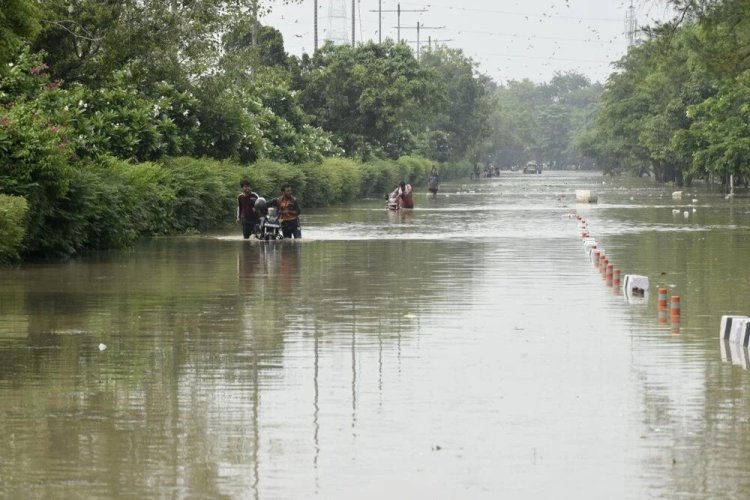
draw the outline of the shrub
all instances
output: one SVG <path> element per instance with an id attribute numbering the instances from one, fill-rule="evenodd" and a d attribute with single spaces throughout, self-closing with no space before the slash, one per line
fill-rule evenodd
<path id="1" fill-rule="evenodd" d="M 251 183 L 251 187 L 261 196 L 268 198 L 279 196 L 281 185 L 288 183 L 292 185 L 296 195 L 304 197 L 307 181 L 305 174 L 299 166 L 292 165 L 271 160 L 265 159 L 257 162 L 243 171 Z"/>
<path id="2" fill-rule="evenodd" d="M 308 205 L 321 206 L 350 201 L 356 197 L 361 190 L 362 173 L 355 161 L 342 158 L 328 158 L 319 163 L 308 163 L 301 165 L 307 182 L 300 194 Z"/>
<path id="3" fill-rule="evenodd" d="M 398 166 L 395 161 L 389 160 L 375 159 L 360 165 L 362 173 L 362 186 L 361 195 L 366 196 L 375 196 L 379 197 L 393 190 L 396 185 L 400 182 L 401 178 Z"/>
<path id="4" fill-rule="evenodd" d="M 37 112 L 34 102 L 24 101 L 7 104 L 5 108 L 0 108 L 0 193 L 24 197 L 28 203 L 29 209 L 26 221 L 26 236 L 23 244 L 24 252 L 34 252 L 36 242 L 48 216 L 68 190 L 74 172 L 68 163 L 72 150 L 68 141 L 66 130 L 52 122 L 42 113 Z"/>
<path id="5" fill-rule="evenodd" d="M 240 177 L 241 169 L 237 166 L 213 160 L 185 158 L 167 158 L 163 164 L 171 179 L 171 186 L 175 194 L 172 213 L 172 229 L 179 231 L 193 230 L 204 231 L 225 225 L 231 218 L 234 211 Z"/>
<path id="6" fill-rule="evenodd" d="M 472 172 L 473 168 L 472 162 L 468 160 L 461 160 L 448 162 L 438 165 L 438 167 L 442 180 L 451 179 L 456 179 L 469 177 Z"/>
<path id="7" fill-rule="evenodd" d="M 406 181 L 412 184 L 420 184 L 424 183 L 429 172 L 434 164 L 435 163 L 423 158 L 414 156 L 403 156 L 396 161 L 399 167 L 399 172 L 402 180 Z"/>
<path id="8" fill-rule="evenodd" d="M 177 195 L 176 187 L 168 170 L 156 163 L 147 163 L 133 164 L 109 158 L 105 167 L 110 170 L 113 180 L 124 184 L 127 188 L 127 204 L 130 208 L 129 216 L 135 232 L 140 235 L 154 235 L 170 233 L 173 229 L 175 199 Z"/>
<path id="9" fill-rule="evenodd" d="M 0 194 L 0 261 L 6 261 L 17 258 L 25 232 L 24 220 L 28 209 L 28 205 L 24 197 L 5 195 Z"/>

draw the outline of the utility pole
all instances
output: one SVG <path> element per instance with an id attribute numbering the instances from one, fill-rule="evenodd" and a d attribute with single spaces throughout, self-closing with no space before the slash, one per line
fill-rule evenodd
<path id="1" fill-rule="evenodd" d="M 257 46 L 258 19 L 258 0 L 254 0 L 252 6 L 253 15 L 252 38 L 252 46 L 255 47 Z"/>
<path id="2" fill-rule="evenodd" d="M 421 46 L 420 39 L 420 22 L 418 21 L 416 26 L 417 42 L 417 58 L 418 62 L 420 58 L 420 50 Z"/>
<path id="3" fill-rule="evenodd" d="M 356 6 L 355 4 L 356 0 L 352 0 L 352 23 L 351 44 L 353 48 L 355 45 L 355 37 L 356 25 L 355 21 L 356 17 L 355 8 L 356 10 Z"/>
<path id="4" fill-rule="evenodd" d="M 382 44 L 382 0 L 379 0 L 378 5 L 378 9 L 379 27 L 378 31 L 379 37 L 379 44 Z"/>
<path id="5" fill-rule="evenodd" d="M 314 48 L 313 55 L 316 51 L 317 53 L 318 45 L 318 0 L 314 0 Z"/>
<path id="6" fill-rule="evenodd" d="M 401 3 L 397 4 L 397 10 L 382 10 L 382 0 L 379 0 L 379 7 L 378 11 L 372 10 L 368 12 L 378 12 L 379 16 L 379 43 L 382 43 L 382 13 L 397 13 L 397 43 L 401 41 L 401 37 L 400 33 L 401 27 L 401 13 L 404 12 L 427 12 L 427 9 L 401 9 L 400 4 Z"/>
<path id="7" fill-rule="evenodd" d="M 451 38 L 447 38 L 442 40 L 438 40 L 436 37 L 435 42 L 435 48 L 437 48 L 438 44 L 441 42 L 445 43 L 446 42 L 451 42 L 454 40 Z M 432 37 L 428 35 L 427 40 L 427 46 L 431 51 L 432 49 Z"/>
<path id="8" fill-rule="evenodd" d="M 416 29 L 417 34 L 416 47 L 416 56 L 418 61 L 420 57 L 420 44 L 421 46 L 420 38 L 420 34 L 421 30 L 434 30 L 445 29 L 445 26 L 431 27 L 426 27 L 417 22 Z M 413 28 L 406 28 L 403 29 L 415 29 Z"/>

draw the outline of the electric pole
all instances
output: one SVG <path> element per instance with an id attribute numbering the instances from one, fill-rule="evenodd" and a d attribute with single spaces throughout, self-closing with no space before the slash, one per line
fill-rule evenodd
<path id="1" fill-rule="evenodd" d="M 382 43 L 382 13 L 397 13 L 397 43 L 401 42 L 401 37 L 400 33 L 401 27 L 401 13 L 404 12 L 427 12 L 427 9 L 401 9 L 400 4 L 401 3 L 397 4 L 397 10 L 382 10 L 382 0 L 379 0 L 379 8 L 377 11 L 373 10 L 369 12 L 378 12 L 379 16 L 379 43 Z"/>
<path id="2" fill-rule="evenodd" d="M 445 29 L 445 26 L 431 27 L 426 27 L 417 22 L 416 28 L 403 28 L 406 29 L 416 29 L 417 36 L 416 45 L 416 56 L 418 61 L 420 57 L 420 48 L 421 44 L 420 39 L 420 34 L 421 30 L 434 30 Z"/>
<path id="3" fill-rule="evenodd" d="M 317 53 L 318 45 L 318 0 L 314 0 L 314 48 L 313 55 L 316 51 Z"/>
<path id="4" fill-rule="evenodd" d="M 433 40 L 434 42 L 435 48 L 437 48 L 440 43 L 450 42 L 454 40 L 452 39 L 437 39 L 432 40 L 432 37 L 428 37 L 428 47 L 431 51 L 433 44 Z"/>
<path id="5" fill-rule="evenodd" d="M 356 0 L 352 0 L 352 23 L 351 44 L 353 48 L 355 45 L 355 37 L 356 25 L 355 21 L 356 17 L 355 8 L 356 10 L 356 6 L 355 4 Z"/>

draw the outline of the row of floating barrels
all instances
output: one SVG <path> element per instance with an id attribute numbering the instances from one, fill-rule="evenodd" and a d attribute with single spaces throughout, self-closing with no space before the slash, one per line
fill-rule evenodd
<path id="1" fill-rule="evenodd" d="M 605 255 L 604 249 L 599 246 L 597 240 L 590 235 L 587 222 L 579 214 L 569 214 L 569 218 L 575 217 L 578 221 L 584 248 L 594 264 L 602 273 L 609 286 L 619 287 L 621 285 L 623 294 L 629 302 L 647 302 L 649 286 L 649 278 L 641 275 L 626 275 L 621 278 L 621 270 L 615 268 Z M 742 367 L 750 371 L 750 316 L 733 314 L 721 316 L 719 336 L 722 344 L 721 349 L 722 360 Z M 672 325 L 672 333 L 679 333 L 681 308 L 679 296 L 673 296 L 667 301 L 668 289 L 659 287 L 657 306 L 659 324 L 665 324 L 668 310 Z"/>
<path id="2" fill-rule="evenodd" d="M 573 213 L 568 216 L 578 219 L 580 234 L 583 241 L 583 246 L 593 264 L 600 272 L 607 285 L 615 288 L 615 293 L 621 293 L 629 303 L 647 303 L 649 294 L 649 277 L 635 274 L 627 274 L 623 275 L 621 270 L 615 267 L 609 260 L 604 250 L 589 232 L 587 221 L 578 214 Z M 679 332 L 680 318 L 681 313 L 680 296 L 673 296 L 667 301 L 668 290 L 664 288 L 658 288 L 658 322 L 665 325 L 668 311 L 671 322 L 673 334 Z"/>

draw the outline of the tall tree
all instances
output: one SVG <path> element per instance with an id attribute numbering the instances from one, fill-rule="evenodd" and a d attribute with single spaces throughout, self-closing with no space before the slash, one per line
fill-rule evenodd
<path id="1" fill-rule="evenodd" d="M 301 68 L 299 81 L 302 106 L 313 116 L 315 124 L 337 135 L 347 154 L 368 157 L 373 154 L 396 158 L 413 150 L 415 146 L 415 135 L 426 130 L 434 122 L 442 94 L 433 71 L 421 67 L 406 44 L 395 44 L 389 41 L 382 44 L 368 43 L 355 47 L 326 44 Z"/>
<path id="2" fill-rule="evenodd" d="M 70 81 L 99 84 L 116 71 L 127 67 L 137 81 L 147 80 L 154 81 L 185 82 L 214 70 L 220 59 L 222 36 L 238 25 L 255 25 L 258 21 L 257 17 L 273 7 L 274 3 L 300 2 L 302 0 L 282 0 L 261 2 L 257 0 L 41 0 L 44 14 L 41 21 L 43 28 L 35 42 L 35 48 L 45 50 L 49 55 L 54 76 Z"/>
<path id="3" fill-rule="evenodd" d="M 423 53 L 419 63 L 436 74 L 445 93 L 445 100 L 440 104 L 441 112 L 434 126 L 447 135 L 449 154 L 451 158 L 463 158 L 489 135 L 488 116 L 488 91 L 482 77 L 478 76 L 476 70 L 477 64 L 459 49 L 452 49 L 441 45 L 433 50 L 429 50 Z"/>
<path id="4" fill-rule="evenodd" d="M 15 53 L 18 46 L 26 40 L 33 38 L 40 28 L 39 22 L 39 18 L 41 14 L 39 8 L 33 3 L 26 0 L 0 0 L 0 72 L 2 72 L 7 63 L 11 61 Z"/>

